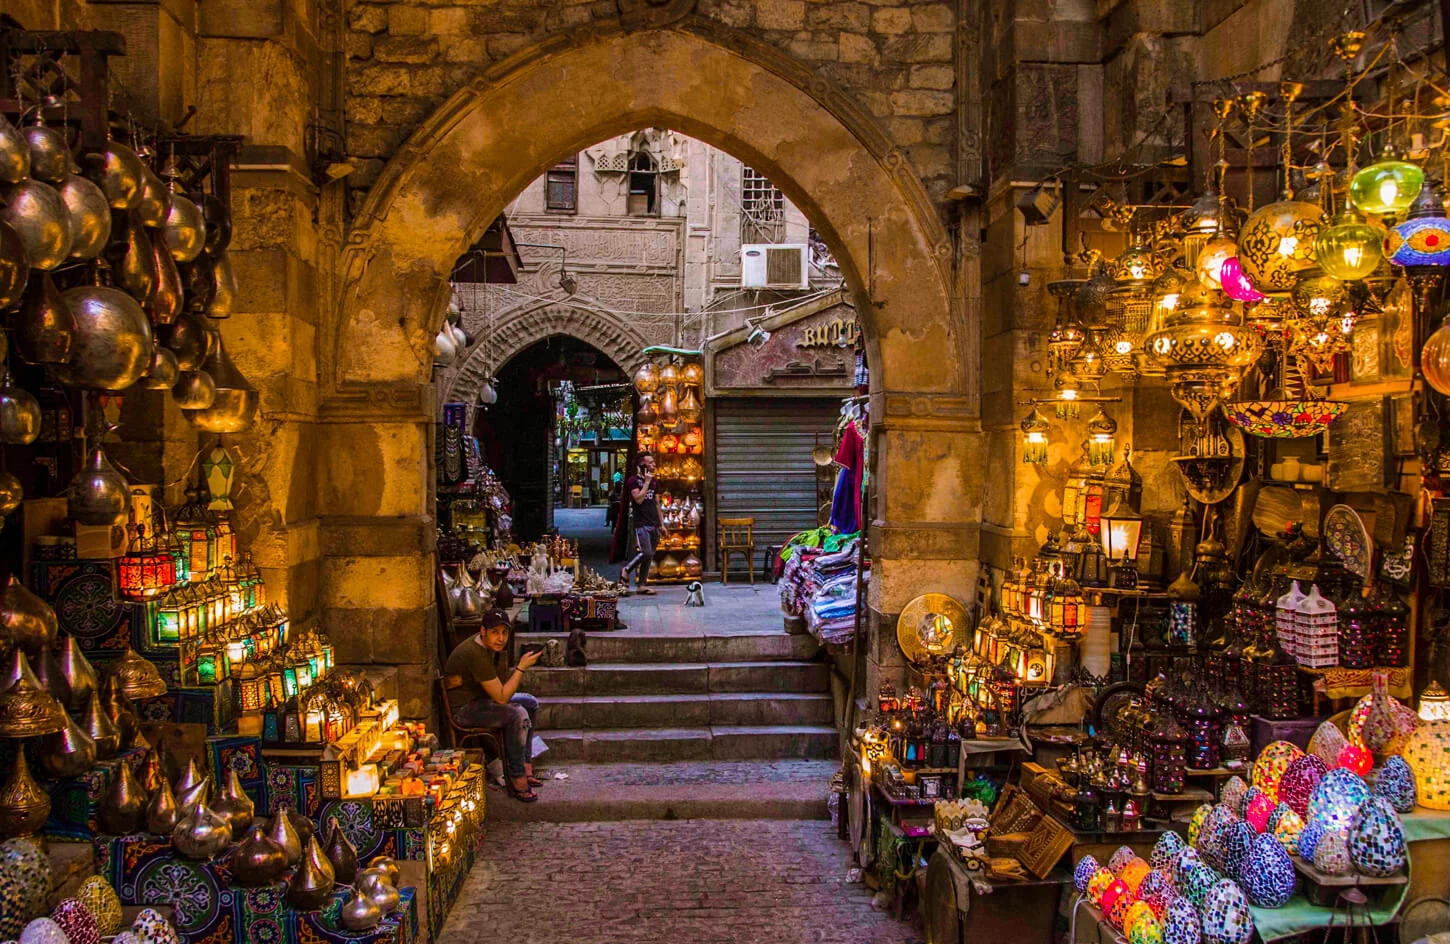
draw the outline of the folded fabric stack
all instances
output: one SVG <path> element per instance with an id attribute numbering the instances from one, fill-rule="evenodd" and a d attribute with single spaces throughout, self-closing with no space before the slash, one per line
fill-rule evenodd
<path id="1" fill-rule="evenodd" d="M 823 643 L 842 644 L 849 642 L 854 631 L 856 611 L 857 569 L 857 535 L 828 535 L 823 538 L 817 530 L 797 535 L 781 554 L 785 561 L 778 587 L 782 609 L 787 616 L 804 617 L 810 632 Z"/>

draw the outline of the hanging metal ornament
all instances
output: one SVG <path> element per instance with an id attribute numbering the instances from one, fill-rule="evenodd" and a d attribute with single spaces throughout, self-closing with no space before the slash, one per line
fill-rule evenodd
<path id="1" fill-rule="evenodd" d="M 19 310 L 12 320 L 11 328 L 16 351 L 22 360 L 31 364 L 57 365 L 69 363 L 76 330 L 76 320 L 69 303 L 56 285 L 48 272 L 37 271 L 29 281 Z"/>
<path id="2" fill-rule="evenodd" d="M 170 208 L 165 223 L 165 230 L 170 250 L 176 262 L 191 262 L 203 251 L 206 234 L 205 223 L 201 209 L 191 200 L 176 189 L 176 183 L 174 177 L 171 184 Z"/>
<path id="3" fill-rule="evenodd" d="M 13 384 L 9 371 L 5 370 L 0 376 L 0 443 L 12 445 L 29 445 L 37 440 L 41 431 L 42 413 L 38 400 L 27 391 Z"/>
<path id="4" fill-rule="evenodd" d="M 59 183 L 71 173 L 72 159 L 63 130 L 45 125 L 41 112 L 37 110 L 35 123 L 24 130 L 30 157 L 30 176 L 49 183 Z"/>
<path id="5" fill-rule="evenodd" d="M 140 222 L 148 228 L 157 229 L 165 227 L 171 204 L 171 194 L 169 189 L 150 167 L 145 167 L 142 174 L 140 191 L 133 211 Z"/>
<path id="6" fill-rule="evenodd" d="M 217 292 L 216 263 L 210 255 L 204 253 L 191 263 L 180 266 L 185 296 L 185 307 L 187 311 L 199 314 L 205 314 Z"/>
<path id="7" fill-rule="evenodd" d="M 9 472 L 0 471 L 0 518 L 7 516 L 16 510 L 20 505 L 24 497 L 23 485 L 18 478 Z"/>
<path id="8" fill-rule="evenodd" d="M 23 133 L 0 114 L 0 182 L 17 183 L 30 175 L 30 159 L 28 143 Z"/>
<path id="9" fill-rule="evenodd" d="M 112 209 L 125 211 L 133 208 L 139 197 L 145 168 L 141 160 L 130 147 L 115 141 L 108 140 L 105 148 L 98 154 L 86 156 L 86 173 L 103 190 Z"/>
<path id="10" fill-rule="evenodd" d="M 231 214 L 225 203 L 213 194 L 208 194 L 201 199 L 201 208 L 206 227 L 206 234 L 204 248 L 205 252 L 214 259 L 219 257 L 229 244 L 232 233 Z"/>
<path id="11" fill-rule="evenodd" d="M 173 387 L 180 378 L 180 371 L 175 353 L 162 345 L 155 344 L 151 361 L 143 385 L 149 389 L 167 389 Z"/>
<path id="12" fill-rule="evenodd" d="M 237 297 L 238 287 L 229 254 L 224 252 L 215 258 L 213 273 L 215 288 L 211 299 L 205 307 L 206 315 L 214 319 L 220 320 L 230 317 Z"/>
<path id="13" fill-rule="evenodd" d="M 30 271 L 30 267 L 24 243 L 15 229 L 5 222 L 0 221 L 0 311 L 18 303 L 24 293 Z"/>
<path id="14" fill-rule="evenodd" d="M 211 433 L 232 433 L 244 431 L 252 426 L 256 419 L 259 407 L 259 394 L 232 362 L 224 346 L 219 332 L 212 332 L 215 347 L 203 367 L 215 381 L 217 396 L 211 407 L 199 410 L 187 410 L 185 414 L 198 428 Z"/>
<path id="15" fill-rule="evenodd" d="M 70 174 L 60 183 L 59 192 L 70 213 L 72 238 L 70 253 L 71 258 L 83 260 L 92 259 L 99 255 L 109 241 L 112 225 L 112 212 L 104 192 L 93 181 L 77 174 Z"/>
<path id="16" fill-rule="evenodd" d="M 154 288 L 146 307 L 153 325 L 170 324 L 181 313 L 183 301 L 183 286 L 173 253 L 168 244 L 168 235 L 164 232 L 154 232 L 151 236 L 153 266 L 156 276 Z"/>
<path id="17" fill-rule="evenodd" d="M 150 364 L 153 345 L 150 323 L 134 298 L 121 290 L 101 285 L 85 285 L 66 290 L 63 295 L 76 319 L 76 328 L 70 362 L 53 368 L 58 379 L 68 386 L 117 391 L 126 389 L 142 377 Z"/>
<path id="18" fill-rule="evenodd" d="M 33 268 L 47 270 L 55 268 L 68 258 L 72 242 L 70 211 L 55 188 L 36 179 L 28 179 L 6 187 L 2 195 L 5 206 L 0 207 L 0 222 L 8 223 L 16 232 L 25 248 L 28 263 Z"/>
<path id="19" fill-rule="evenodd" d="M 108 248 L 106 254 L 111 263 L 115 284 L 127 292 L 143 306 L 148 305 L 156 285 L 157 277 L 153 248 L 150 237 L 134 211 L 129 214 L 118 214 L 115 219 L 117 230 L 114 241 Z"/>
<path id="20" fill-rule="evenodd" d="M 166 346 L 176 357 L 177 365 L 181 371 L 192 371 L 200 369 L 208 354 L 209 331 L 199 318 L 190 314 L 182 314 L 171 324 L 157 328 L 157 335 L 160 343 Z"/>
<path id="21" fill-rule="evenodd" d="M 186 410 L 203 410 L 212 406 L 216 398 L 216 384 L 210 374 L 203 370 L 182 371 L 177 381 L 172 388 L 173 397 L 180 408 Z"/>
<path id="22" fill-rule="evenodd" d="M 67 515 L 78 524 L 93 526 L 112 526 L 125 524 L 129 507 L 129 487 L 125 479 L 111 464 L 100 443 L 96 441 L 90 451 L 85 465 L 72 479 L 67 492 Z"/>

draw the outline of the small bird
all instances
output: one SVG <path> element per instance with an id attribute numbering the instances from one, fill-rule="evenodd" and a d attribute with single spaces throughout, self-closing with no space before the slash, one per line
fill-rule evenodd
<path id="1" fill-rule="evenodd" d="M 692 581 L 687 586 L 687 595 L 684 602 L 684 606 L 689 606 L 704 607 L 705 603 L 701 581 Z"/>

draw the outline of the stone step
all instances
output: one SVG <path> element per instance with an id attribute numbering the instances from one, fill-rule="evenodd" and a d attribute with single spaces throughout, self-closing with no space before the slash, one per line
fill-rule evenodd
<path id="1" fill-rule="evenodd" d="M 645 694 L 703 694 L 715 692 L 752 693 L 785 692 L 829 692 L 829 668 L 825 663 L 783 660 L 715 663 L 661 663 L 655 664 L 593 663 L 583 668 L 535 668 L 530 670 L 523 687 L 528 692 L 542 698 L 565 696 L 599 696 Z"/>
<path id="2" fill-rule="evenodd" d="M 713 725 L 831 724 L 834 718 L 832 697 L 825 693 L 711 693 L 703 694 L 573 696 L 554 696 L 541 700 L 536 726 L 547 739 L 547 729 L 649 727 L 691 725 Z"/>
<path id="3" fill-rule="evenodd" d="M 668 636 L 625 631 L 587 634 L 586 652 L 591 662 L 613 663 L 708 663 L 810 660 L 820 652 L 820 644 L 810 635 L 790 635 L 779 632 L 719 635 Z M 564 641 L 568 634 L 532 633 L 518 633 L 519 644 L 540 644 L 553 637 Z"/>
<path id="4" fill-rule="evenodd" d="M 783 759 L 789 758 L 830 759 L 837 756 L 837 734 L 831 725 L 787 725 L 753 726 L 718 725 L 711 727 L 597 729 L 563 729 L 539 732 L 549 749 L 542 759 L 554 766 L 570 762 L 655 762 L 700 760 Z"/>

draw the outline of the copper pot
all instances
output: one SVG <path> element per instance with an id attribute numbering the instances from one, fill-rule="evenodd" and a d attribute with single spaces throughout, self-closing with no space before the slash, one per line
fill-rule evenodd
<path id="1" fill-rule="evenodd" d="M 171 204 L 165 224 L 165 229 L 171 252 L 176 262 L 191 262 L 203 251 L 206 234 L 206 227 L 201 209 L 188 197 L 173 190 L 171 194 Z"/>
<path id="2" fill-rule="evenodd" d="M 63 294 L 76 318 L 77 328 L 70 364 L 55 368 L 56 376 L 66 385 L 117 391 L 125 389 L 141 378 L 151 361 L 152 339 L 149 321 L 136 301 L 123 291 L 105 286 L 87 285 L 68 289 Z"/>
<path id="3" fill-rule="evenodd" d="M 175 320 L 182 310 L 183 288 L 179 271 L 168 244 L 167 234 L 163 232 L 152 233 L 153 266 L 156 276 L 154 289 L 147 307 L 153 324 L 167 324 Z"/>
<path id="4" fill-rule="evenodd" d="M 213 258 L 217 258 L 228 247 L 232 233 L 232 225 L 229 207 L 216 195 L 208 194 L 202 198 L 201 207 L 206 227 L 205 252 Z"/>
<path id="5" fill-rule="evenodd" d="M 136 211 L 129 214 L 116 214 L 115 219 L 117 226 L 116 239 L 108 249 L 107 255 L 111 262 L 115 284 L 128 293 L 143 306 L 148 304 L 156 287 L 157 278 L 154 250 L 150 236 L 140 221 Z"/>
<path id="6" fill-rule="evenodd" d="M 211 407 L 215 401 L 217 392 L 214 380 L 207 371 L 182 371 L 172 390 L 173 397 L 180 408 L 186 410 L 203 410 Z"/>
<path id="7" fill-rule="evenodd" d="M 203 802 L 197 804 L 193 811 L 178 822 L 171 833 L 173 845 L 185 857 L 196 860 L 209 859 L 221 852 L 231 841 L 230 826 L 226 817 L 212 810 Z"/>
<path id="8" fill-rule="evenodd" d="M 197 317 L 184 313 L 172 323 L 160 328 L 157 333 L 161 342 L 176 355 L 178 367 L 182 371 L 194 371 L 200 369 L 205 362 L 208 354 L 209 332 Z"/>
<path id="9" fill-rule="evenodd" d="M 48 773 L 55 777 L 78 777 L 92 768 L 96 762 L 97 748 L 95 743 L 90 737 L 68 714 L 65 718 L 65 726 L 59 731 L 46 736 L 41 743 L 40 755 L 42 765 Z"/>
<path id="10" fill-rule="evenodd" d="M 131 148 L 114 141 L 108 141 L 105 149 L 100 154 L 87 156 L 87 173 L 101 188 L 113 209 L 126 210 L 133 208 L 140 194 L 144 165 Z"/>
<path id="11" fill-rule="evenodd" d="M 180 378 L 180 372 L 175 354 L 163 345 L 156 344 L 153 351 L 151 364 L 147 371 L 143 385 L 149 389 L 167 389 L 173 387 Z"/>
<path id="12" fill-rule="evenodd" d="M 37 123 L 24 129 L 30 156 L 30 176 L 51 183 L 59 183 L 72 172 L 72 157 L 64 132 L 59 128 L 47 126 L 38 118 Z"/>
<path id="13" fill-rule="evenodd" d="M 7 516 L 19 507 L 24 498 L 23 487 L 19 479 L 9 472 L 0 471 L 0 517 Z"/>
<path id="14" fill-rule="evenodd" d="M 220 320 L 230 317 L 235 304 L 238 288 L 229 254 L 224 252 L 216 258 L 213 271 L 215 287 L 211 300 L 206 306 L 206 313 L 209 317 Z"/>
<path id="15" fill-rule="evenodd" d="M 215 349 L 204 365 L 205 371 L 211 375 L 216 387 L 216 397 L 210 407 L 201 409 L 183 408 L 188 419 L 203 431 L 215 433 L 236 433 L 249 429 L 255 422 L 259 406 L 259 394 L 229 359 L 219 334 L 214 333 Z"/>
<path id="16" fill-rule="evenodd" d="M 286 872 L 288 865 L 285 852 L 278 844 L 268 837 L 261 826 L 257 825 L 251 828 L 245 839 L 233 849 L 228 859 L 229 869 L 237 884 L 247 887 L 256 887 L 276 882 Z"/>
<path id="17" fill-rule="evenodd" d="M 16 757 L 10 778 L 0 788 L 0 834 L 7 837 L 33 834 L 39 831 L 49 817 L 51 803 L 49 794 L 31 776 L 24 750 L 16 751 Z"/>
<path id="18" fill-rule="evenodd" d="M 42 413 L 39 401 L 27 391 L 13 384 L 9 372 L 5 371 L 0 377 L 0 443 L 15 445 L 29 445 L 37 440 L 41 431 Z"/>
<path id="19" fill-rule="evenodd" d="M 113 757 L 119 751 L 121 742 L 121 731 L 105 710 L 100 697 L 100 691 L 92 691 L 82 723 L 82 727 L 95 744 L 98 759 L 104 760 Z"/>
<path id="20" fill-rule="evenodd" d="M 31 592 L 12 574 L 6 586 L 0 590 L 0 644 L 7 652 L 10 647 L 18 647 L 26 651 L 39 653 L 43 647 L 50 645 L 56 635 L 58 626 L 55 612 L 46 602 Z"/>
<path id="21" fill-rule="evenodd" d="M 28 143 L 23 133 L 7 120 L 4 115 L 0 115 L 0 182 L 17 183 L 30 175 L 30 159 Z"/>
<path id="22" fill-rule="evenodd" d="M 128 835 L 138 830 L 142 824 L 148 799 L 144 789 L 136 778 L 130 764 L 123 760 L 117 767 L 116 775 L 109 789 L 98 816 L 99 823 L 106 832 L 116 835 Z"/>
<path id="23" fill-rule="evenodd" d="M 140 190 L 134 208 L 137 218 L 144 226 L 154 229 L 159 229 L 165 226 L 171 203 L 171 193 L 154 171 L 143 165 Z"/>
<path id="24" fill-rule="evenodd" d="M 322 908 L 331 898 L 335 885 L 335 878 L 331 865 L 323 854 L 316 840 L 311 840 L 307 845 L 297 869 L 288 882 L 287 901 L 295 908 L 306 911 L 313 911 Z"/>
<path id="25" fill-rule="evenodd" d="M 24 245 L 30 267 L 45 270 L 54 269 L 68 258 L 72 242 L 71 218 L 69 209 L 57 190 L 48 184 L 34 179 L 29 179 L 8 186 L 4 193 L 5 206 L 0 207 L 0 220 L 13 227 Z"/>
<path id="26" fill-rule="evenodd" d="M 147 804 L 144 817 L 146 830 L 153 834 L 170 836 L 180 818 L 180 810 L 170 783 L 161 775 L 158 785 Z"/>
<path id="27" fill-rule="evenodd" d="M 60 183 L 59 192 L 70 213 L 72 240 L 70 256 L 76 259 L 89 260 L 98 256 L 109 240 L 112 226 L 112 212 L 105 194 L 93 181 L 76 174 L 70 174 Z"/>
<path id="28" fill-rule="evenodd" d="M 7 222 L 0 220 L 0 309 L 6 309 L 16 304 L 23 296 L 30 271 L 30 266 L 25 246 L 18 232 Z"/>
<path id="29" fill-rule="evenodd" d="M 19 310 L 13 319 L 12 328 L 16 349 L 22 359 L 31 364 L 63 365 L 69 362 L 76 331 L 76 318 L 64 294 L 59 290 L 48 272 L 37 271 L 29 281 Z"/>
<path id="30" fill-rule="evenodd" d="M 100 444 L 96 443 L 91 450 L 85 465 L 71 480 L 67 494 L 68 516 L 78 524 L 101 527 L 125 524 L 129 508 L 129 487 L 125 479 L 112 465 Z"/>

